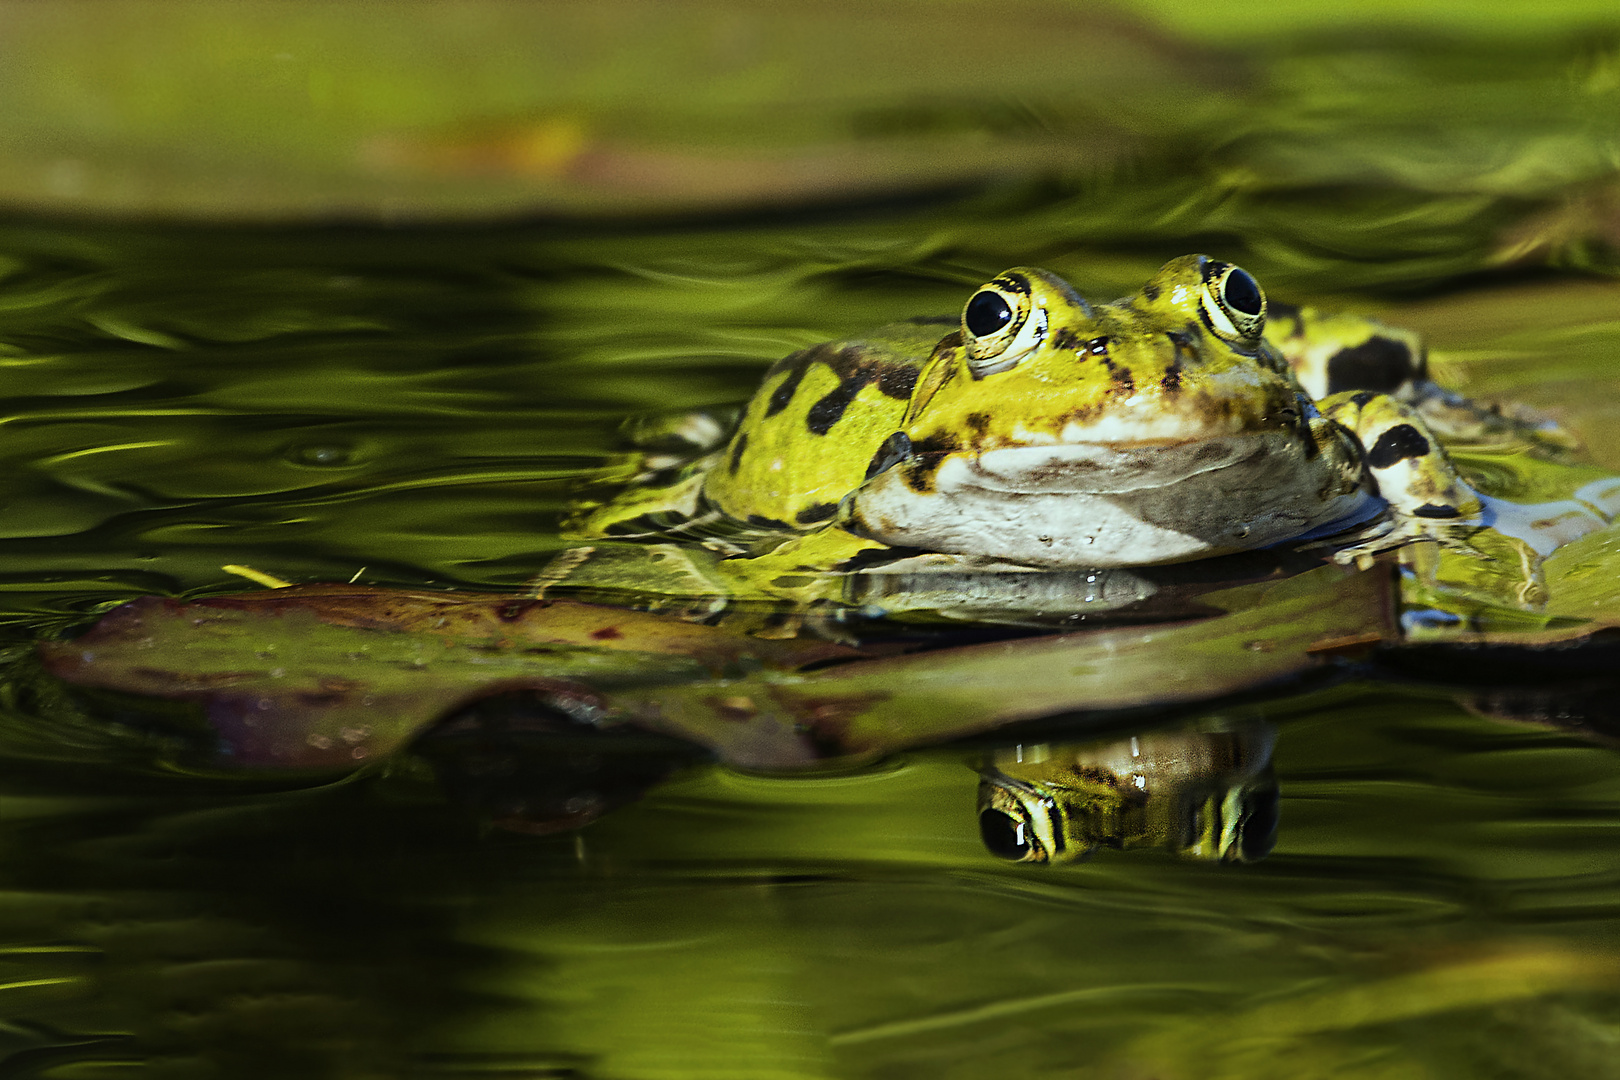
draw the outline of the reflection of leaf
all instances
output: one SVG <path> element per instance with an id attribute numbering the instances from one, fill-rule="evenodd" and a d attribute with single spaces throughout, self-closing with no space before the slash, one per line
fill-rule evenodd
<path id="1" fill-rule="evenodd" d="M 317 586 L 181 602 L 150 597 L 123 606 L 77 640 L 40 646 L 48 669 L 70 682 L 202 703 L 227 755 L 247 765 L 344 766 L 390 751 L 462 702 L 506 690 L 538 689 L 584 723 L 638 725 L 702 744 L 733 764 L 792 769 L 831 759 L 860 758 L 1060 713 L 1202 700 L 1294 675 L 1392 636 L 1391 585 L 1386 567 L 1363 574 L 1328 565 L 1292 578 L 1234 589 L 1205 598 L 1231 613 L 1195 623 L 1055 635 L 869 660 L 806 673 L 808 664 L 860 657 L 856 650 L 823 642 L 760 640 L 677 620 L 565 601 Z"/>

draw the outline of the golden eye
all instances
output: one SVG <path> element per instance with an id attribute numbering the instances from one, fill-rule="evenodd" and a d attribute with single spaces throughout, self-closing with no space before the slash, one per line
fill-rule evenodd
<path id="1" fill-rule="evenodd" d="M 1020 273 L 1008 272 L 975 292 L 964 307 L 962 325 L 969 367 L 977 378 L 1013 367 L 1045 339 L 1047 323 L 1045 308 L 1034 305 L 1030 281 Z"/>
<path id="2" fill-rule="evenodd" d="M 1212 261 L 1205 265 L 1205 286 L 1201 303 L 1207 319 L 1213 329 L 1224 337 L 1247 343 L 1258 343 L 1262 335 L 1266 314 L 1266 302 L 1264 294 L 1255 278 L 1240 267 Z"/>

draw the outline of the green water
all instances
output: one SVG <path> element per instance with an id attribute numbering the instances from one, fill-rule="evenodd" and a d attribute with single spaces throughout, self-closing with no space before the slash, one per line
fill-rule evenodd
<path id="1" fill-rule="evenodd" d="M 1613 751 L 1613 675 L 1524 675 L 1519 696 L 1575 730 L 1468 711 L 1448 672 L 1418 670 L 1223 705 L 1215 720 L 1274 724 L 1282 819 L 1273 855 L 1252 866 L 1201 865 L 1161 851 L 1104 852 L 1077 867 L 1011 867 L 985 853 L 974 818 L 980 745 L 911 750 L 863 770 L 786 778 L 697 765 L 577 834 L 535 836 L 494 828 L 486 808 L 446 795 L 425 756 L 407 753 L 344 778 L 180 771 L 162 734 L 67 707 L 24 677 L 0 691 L 0 1071 L 16 1076 L 773 1078 L 778 1077 L 1611 1077 L 1620 1065 L 1620 759 Z M 970 288 L 1011 264 L 1044 264 L 1100 298 L 1134 289 L 1165 259 L 1194 249 L 1244 264 L 1278 297 L 1375 312 L 1428 334 L 1442 383 L 1552 411 L 1603 468 L 1620 471 L 1620 29 L 1590 23 L 1392 34 L 1312 25 L 1308 38 L 1207 23 L 1186 30 L 1222 41 L 1195 71 L 1156 38 L 1147 53 L 1197 83 L 1017 90 L 863 113 L 867 141 L 897 127 L 965 137 L 998 124 L 1065 151 L 1006 177 L 931 174 L 881 190 L 693 213 L 576 206 L 514 223 L 454 226 L 137 224 L 17 212 L 0 225 L 0 612 L 10 659 L 126 598 L 242 589 L 222 566 L 242 563 L 289 580 L 519 590 L 560 546 L 555 522 L 575 486 L 606 462 L 627 414 L 737 403 L 784 352 L 907 315 L 953 311 Z M 1476 461 L 1540 499 L 1534 463 Z M 1588 579 L 1613 580 L 1613 548 L 1593 548 Z"/>

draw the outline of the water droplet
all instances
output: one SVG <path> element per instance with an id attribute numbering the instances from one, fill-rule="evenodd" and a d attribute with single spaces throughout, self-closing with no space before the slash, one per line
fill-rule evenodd
<path id="1" fill-rule="evenodd" d="M 348 464 L 352 456 L 351 448 L 345 446 L 329 444 L 310 444 L 290 448 L 285 455 L 288 460 L 296 464 L 318 467 L 334 467 Z"/>

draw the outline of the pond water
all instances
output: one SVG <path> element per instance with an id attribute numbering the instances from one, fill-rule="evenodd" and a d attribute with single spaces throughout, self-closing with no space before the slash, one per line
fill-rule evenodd
<path id="1" fill-rule="evenodd" d="M 777 356 L 903 316 L 954 312 L 971 289 L 1009 265 L 1046 265 L 1099 299 L 1134 290 L 1166 258 L 1196 250 L 1243 264 L 1277 297 L 1375 313 L 1427 335 L 1436 379 L 1466 393 L 1543 409 L 1579 438 L 1592 471 L 1620 471 L 1620 30 L 1545 37 L 1288 39 L 1242 56 L 1243 80 L 1222 83 L 1226 51 L 1190 76 L 1222 85 L 1175 108 L 1154 88 L 1131 87 L 1126 148 L 1087 127 L 1085 101 L 1021 111 L 969 99 L 887 121 L 947 132 L 992 122 L 1070 139 L 1086 152 L 995 183 L 962 175 L 768 209 L 556 215 L 495 226 L 138 225 L 15 215 L 0 226 L 0 623 L 12 676 L 0 690 L 0 1046 L 8 1076 L 715 1077 L 1620 1077 L 1620 778 L 1613 669 L 1581 652 L 1492 681 L 1480 665 L 1362 668 L 1262 695 L 1041 731 L 1039 745 L 1237 729 L 1271 741 L 1279 820 L 1270 857 L 1243 865 L 1187 859 L 1151 844 L 1057 867 L 1007 864 L 984 850 L 976 770 L 996 741 L 907 749 L 863 766 L 780 775 L 673 757 L 669 779 L 580 831 L 542 834 L 504 828 L 485 786 L 442 779 L 432 753 L 405 751 L 350 773 L 235 771 L 178 751 L 175 734 L 114 704 L 70 702 L 33 668 L 33 642 L 78 631 L 117 602 L 247 589 L 223 567 L 244 565 L 286 580 L 519 593 L 566 543 L 557 526 L 580 485 L 612 462 L 626 416 L 737 404 Z M 1584 549 L 1570 589 L 1612 617 L 1620 555 L 1611 534 Z M 1477 454 L 1463 465 L 1530 499 L 1561 497 L 1526 456 Z"/>

